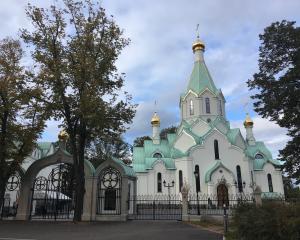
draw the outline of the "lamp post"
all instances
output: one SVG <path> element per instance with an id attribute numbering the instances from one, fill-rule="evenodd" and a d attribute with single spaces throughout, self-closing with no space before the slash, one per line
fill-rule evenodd
<path id="1" fill-rule="evenodd" d="M 164 179 L 163 184 L 163 186 L 168 188 L 169 203 L 170 206 L 170 188 L 174 187 L 175 185 L 174 179 L 171 183 L 172 184 L 168 183 L 168 185 Z"/>
<path id="2" fill-rule="evenodd" d="M 194 174 L 196 183 L 196 187 L 197 203 L 197 214 L 200 215 L 200 211 L 199 200 L 199 196 L 198 194 L 200 190 L 199 177 L 199 173 L 198 171 L 194 171 Z"/>

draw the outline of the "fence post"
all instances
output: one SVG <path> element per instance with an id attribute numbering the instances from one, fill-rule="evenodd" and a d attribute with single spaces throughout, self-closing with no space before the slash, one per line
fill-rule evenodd
<path id="1" fill-rule="evenodd" d="M 182 198 L 182 219 L 183 221 L 187 221 L 189 220 L 188 211 L 188 199 L 189 187 L 187 183 L 185 182 L 181 190 Z"/>
<path id="2" fill-rule="evenodd" d="M 223 204 L 224 214 L 224 234 L 226 234 L 228 230 L 228 215 L 226 209 L 226 204 Z"/>
<path id="3" fill-rule="evenodd" d="M 259 186 L 257 186 L 254 191 L 253 193 L 255 201 L 256 206 L 260 206 L 262 205 L 262 201 L 261 194 L 262 192 Z"/>

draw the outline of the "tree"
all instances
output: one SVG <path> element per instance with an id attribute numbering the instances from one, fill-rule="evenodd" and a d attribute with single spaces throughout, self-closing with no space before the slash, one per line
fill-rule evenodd
<path id="1" fill-rule="evenodd" d="M 163 139 L 167 139 L 167 134 L 170 133 L 176 133 L 177 127 L 173 126 L 172 126 L 165 128 L 161 130 L 160 134 L 160 138 Z M 141 136 L 143 137 L 138 137 L 134 140 L 133 145 L 133 147 L 143 147 L 145 139 L 146 140 L 151 140 L 153 139 L 149 136 Z"/>
<path id="2" fill-rule="evenodd" d="M 176 133 L 177 129 L 177 127 L 175 126 L 172 126 L 165 128 L 161 130 L 160 134 L 160 138 L 163 139 L 167 139 L 167 134 Z"/>
<path id="3" fill-rule="evenodd" d="M 52 6 L 48 9 L 28 5 L 26 12 L 33 26 L 33 31 L 21 30 L 23 40 L 33 49 L 32 57 L 39 72 L 37 82 L 42 85 L 44 90 L 42 98 L 47 105 L 56 120 L 61 120 L 70 137 L 70 147 L 73 158 L 76 184 L 74 221 L 80 221 L 83 207 L 84 187 L 84 163 L 87 145 L 99 136 L 119 135 L 126 130 L 125 124 L 130 124 L 135 113 L 135 105 L 131 105 L 131 96 L 121 92 L 124 82 L 124 74 L 118 74 L 116 63 L 121 50 L 129 44 L 129 39 L 123 37 L 123 32 L 117 25 L 112 17 L 108 18 L 104 9 L 100 7 L 99 3 L 93 3 L 89 0 L 80 1 L 70 0 L 63 0 L 63 7 Z"/>
<path id="4" fill-rule="evenodd" d="M 264 118 L 268 118 L 272 121 L 274 121 L 280 126 L 288 129 L 288 135 L 292 138 L 288 142 L 284 149 L 280 151 L 280 159 L 284 161 L 283 168 L 287 173 L 290 178 L 296 179 L 296 183 L 300 184 L 300 97 L 300 28 L 295 26 L 295 22 L 291 22 L 284 20 L 281 22 L 276 22 L 265 28 L 264 33 L 258 36 L 262 42 L 259 51 L 259 72 L 254 74 L 252 79 L 248 81 L 248 85 L 251 90 L 257 90 L 256 94 L 253 95 L 255 111 Z"/>
<path id="5" fill-rule="evenodd" d="M 110 159 L 114 158 L 122 160 L 125 164 L 130 164 L 131 162 L 131 146 L 127 143 L 120 137 L 115 138 L 107 137 L 103 139 L 99 137 L 89 143 L 86 149 L 87 152 L 86 155 L 90 162 L 91 161 L 95 168 L 96 168 L 103 162 Z"/>
<path id="6" fill-rule="evenodd" d="M 133 145 L 133 147 L 143 147 L 145 139 L 146 140 L 151 140 L 151 137 L 147 136 L 141 136 L 143 137 L 138 137 L 134 140 Z"/>
<path id="7" fill-rule="evenodd" d="M 36 140 L 40 135 L 44 127 L 44 118 L 41 103 L 37 101 L 41 92 L 39 88 L 32 81 L 33 75 L 24 68 L 20 63 L 23 56 L 23 52 L 19 41 L 10 38 L 6 38 L 0 41 L 0 173 L 0 205 L 1 207 L 4 196 L 7 182 L 10 176 L 16 172 L 20 167 L 25 157 L 29 155 L 34 147 Z"/>

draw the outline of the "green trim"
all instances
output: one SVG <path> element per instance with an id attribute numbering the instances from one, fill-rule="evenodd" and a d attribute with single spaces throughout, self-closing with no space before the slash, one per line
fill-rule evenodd
<path id="1" fill-rule="evenodd" d="M 211 181 L 211 176 L 213 173 L 214 172 L 220 167 L 222 167 L 232 174 L 233 174 L 231 170 L 230 170 L 226 167 L 225 167 L 221 161 L 222 160 L 216 160 L 216 163 L 206 172 L 205 177 L 205 182 L 207 183 Z"/>

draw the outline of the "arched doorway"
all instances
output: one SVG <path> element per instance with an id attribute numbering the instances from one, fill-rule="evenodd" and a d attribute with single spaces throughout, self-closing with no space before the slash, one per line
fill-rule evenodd
<path id="1" fill-rule="evenodd" d="M 227 206 L 229 205 L 228 190 L 227 186 L 223 183 L 222 183 L 218 185 L 217 189 L 218 205 L 220 207 L 221 207 L 225 204 Z"/>
<path id="2" fill-rule="evenodd" d="M 117 215 L 121 214 L 121 188 L 122 184 L 121 180 L 121 176 L 120 172 L 116 169 L 110 166 L 102 170 L 102 171 L 98 178 L 98 182 L 97 187 L 98 185 L 97 202 L 97 214 L 112 215 Z"/>
<path id="3" fill-rule="evenodd" d="M 69 164 L 62 163 L 54 166 L 50 166 L 50 171 L 48 175 L 44 174 L 46 169 L 41 170 L 42 173 L 38 174 L 34 181 L 32 189 L 32 198 L 30 212 L 30 219 L 72 219 L 74 214 L 74 200 L 75 190 L 74 183 L 75 185 L 73 165 Z"/>

